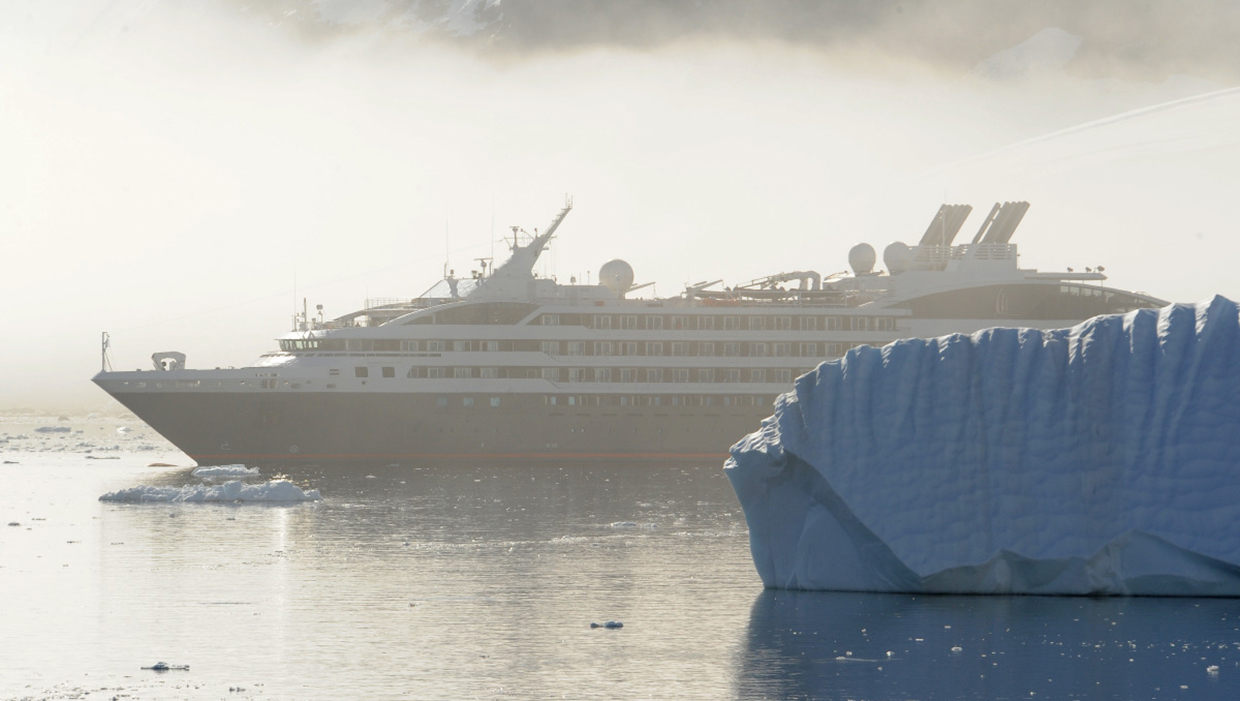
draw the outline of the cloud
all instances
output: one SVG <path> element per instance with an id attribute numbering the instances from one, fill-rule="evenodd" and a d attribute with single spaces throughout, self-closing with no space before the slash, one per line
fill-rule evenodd
<path id="1" fill-rule="evenodd" d="M 859 51 L 897 61 L 910 61 L 964 73 L 994 54 L 1012 48 L 1051 27 L 1082 39 L 1071 67 L 1085 76 L 1160 81 L 1174 74 L 1188 74 L 1223 82 L 1240 79 L 1240 55 L 1233 49 L 1240 32 L 1240 6 L 1228 0 L 1202 0 L 1189 6 L 1173 0 L 1092 0 L 1048 0 L 1032 3 L 1015 0 L 958 0 L 948 3 L 913 0 L 719 0 L 709 2 L 678 0 L 372 0 L 348 5 L 362 8 L 342 15 L 340 0 L 291 0 L 255 5 L 246 0 L 219 0 L 240 12 L 255 14 L 317 40 L 369 31 L 381 34 L 383 41 L 406 41 L 410 36 L 467 45 L 499 57 L 516 58 L 530 54 L 598 48 L 652 48 L 686 40 L 725 39 L 785 43 L 854 55 Z"/>

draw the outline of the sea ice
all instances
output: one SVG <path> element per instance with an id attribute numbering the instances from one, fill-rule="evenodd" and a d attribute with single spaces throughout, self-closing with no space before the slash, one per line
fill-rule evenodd
<path id="1" fill-rule="evenodd" d="M 240 477 L 257 476 L 259 473 L 259 468 L 248 468 L 244 465 L 240 464 L 231 464 L 233 465 L 210 466 L 198 467 L 193 470 L 191 475 L 197 477 Z"/>
<path id="2" fill-rule="evenodd" d="M 1240 345 L 1240 307 L 1217 296 L 1208 302 L 1098 317 L 1066 330 L 989 329 L 974 334 L 898 341 L 880 349 L 863 346 L 800 377 L 759 431 L 735 444 L 725 469 L 745 511 L 755 566 L 767 587 L 898 592 L 1073 594 L 1240 595 Z"/>
<path id="3" fill-rule="evenodd" d="M 108 493 L 101 496 L 99 501 L 136 503 L 149 502 L 297 502 L 322 500 L 318 489 L 304 490 L 287 480 L 279 479 L 260 484 L 248 484 L 235 480 L 219 485 L 190 485 L 182 487 L 160 486 L 139 486 Z"/>

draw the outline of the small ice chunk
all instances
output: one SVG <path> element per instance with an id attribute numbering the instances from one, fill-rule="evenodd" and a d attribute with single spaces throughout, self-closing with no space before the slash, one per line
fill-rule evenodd
<path id="1" fill-rule="evenodd" d="M 259 468 L 249 468 L 242 464 L 229 464 L 231 465 L 210 466 L 198 467 L 192 471 L 191 475 L 197 477 L 236 477 L 257 476 L 259 473 Z"/>
<path id="2" fill-rule="evenodd" d="M 235 480 L 218 485 L 190 485 L 183 487 L 148 486 L 144 485 L 107 493 L 99 497 L 100 501 L 132 503 L 160 502 L 169 503 L 192 502 L 297 502 L 322 500 L 318 489 L 304 490 L 287 480 L 279 479 L 259 484 L 248 484 Z"/>
<path id="3" fill-rule="evenodd" d="M 189 671 L 189 665 L 171 665 L 165 662 L 161 661 L 147 667 L 142 667 L 143 670 L 149 670 L 162 672 L 172 670 Z"/>

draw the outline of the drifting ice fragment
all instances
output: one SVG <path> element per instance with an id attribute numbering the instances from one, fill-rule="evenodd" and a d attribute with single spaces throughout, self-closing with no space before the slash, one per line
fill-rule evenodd
<path id="1" fill-rule="evenodd" d="M 898 341 L 881 349 L 863 346 L 800 377 L 759 431 L 735 444 L 725 469 L 745 511 L 756 568 L 767 587 L 831 590 L 978 593 L 1203 595 L 1240 596 L 1240 354 L 1240 306 L 1218 296 L 1207 302 L 1097 317 L 1068 330 L 990 329 L 972 335 Z"/>
<path id="2" fill-rule="evenodd" d="M 170 665 L 164 662 L 160 661 L 151 666 L 141 668 L 144 670 L 150 670 L 163 672 L 173 670 L 186 671 L 190 670 L 188 665 Z"/>
<path id="3" fill-rule="evenodd" d="M 140 486 L 108 493 L 101 496 L 99 501 L 141 503 L 148 502 L 297 502 L 322 500 L 318 489 L 304 490 L 287 480 L 280 479 L 260 484 L 248 485 L 236 480 L 219 485 L 192 485 L 181 487 Z"/>
<path id="4" fill-rule="evenodd" d="M 244 465 L 240 464 L 198 467 L 191 472 L 191 476 L 200 477 L 238 477 L 257 476 L 259 473 L 259 468 L 248 468 Z"/>

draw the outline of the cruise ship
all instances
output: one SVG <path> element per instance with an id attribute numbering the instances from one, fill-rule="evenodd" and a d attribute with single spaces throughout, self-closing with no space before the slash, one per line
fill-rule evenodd
<path id="1" fill-rule="evenodd" d="M 541 234 L 513 229 L 508 261 L 460 279 L 450 274 L 417 299 L 376 302 L 331 321 L 303 309 L 275 349 L 245 368 L 190 369 L 182 352 L 155 353 L 152 371 L 111 371 L 104 333 L 103 368 L 93 382 L 200 464 L 402 463 L 441 458 L 518 459 L 722 460 L 733 441 L 757 428 L 795 377 L 860 345 L 880 346 L 905 337 L 932 337 L 996 326 L 1052 328 L 1072 325 L 1092 316 L 1166 304 L 1157 298 L 1106 287 L 1104 269 L 1047 273 L 1019 268 L 1013 234 L 1029 206 L 1025 201 L 995 204 L 969 243 L 954 243 L 973 207 L 944 204 L 916 245 L 893 243 L 885 248 L 880 272 L 874 247 L 860 243 L 848 252 L 852 272 L 825 277 L 812 270 L 784 272 L 725 287 L 721 281 L 694 283 L 672 298 L 637 298 L 632 267 L 620 259 L 602 265 L 597 284 L 565 284 L 534 274 L 535 264 L 573 207 L 570 200 Z"/>

